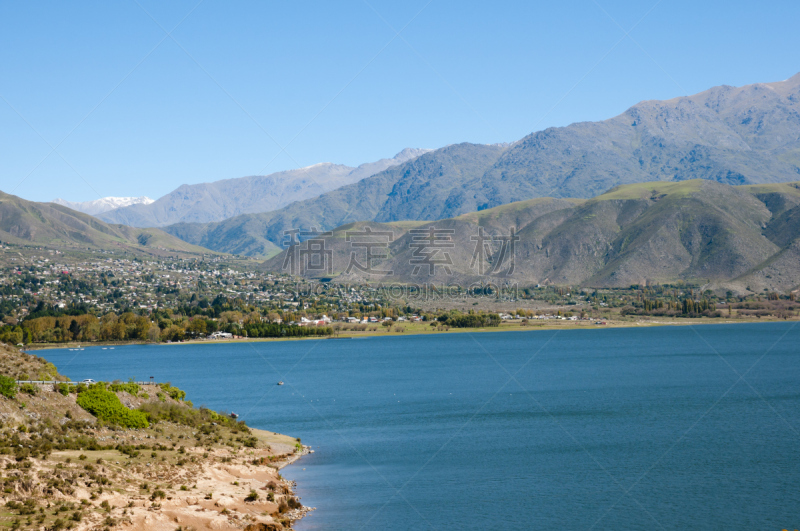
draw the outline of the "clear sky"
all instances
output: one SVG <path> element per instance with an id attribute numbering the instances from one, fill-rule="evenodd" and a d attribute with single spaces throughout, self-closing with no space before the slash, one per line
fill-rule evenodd
<path id="1" fill-rule="evenodd" d="M 783 80 L 800 71 L 800 2 L 566 0 L 562 2 L 463 2 L 445 0 L 306 2 L 258 2 L 112 0 L 92 2 L 0 2 L 0 190 L 34 200 L 87 200 L 110 195 L 159 197 L 180 185 L 273 172 L 325 161 L 354 165 L 390 156 L 406 147 L 434 148 L 465 141 L 479 143 L 509 142 L 546 127 L 611 117 L 641 100 L 672 98 L 722 84 L 736 85 Z"/>

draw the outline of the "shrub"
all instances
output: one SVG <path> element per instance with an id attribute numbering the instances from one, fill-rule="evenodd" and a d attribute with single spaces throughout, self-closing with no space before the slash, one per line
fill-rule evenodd
<path id="1" fill-rule="evenodd" d="M 138 395 L 141 387 L 137 384 L 132 382 L 122 383 L 118 381 L 114 381 L 109 385 L 109 389 L 114 392 L 124 391 L 134 396 Z"/>
<path id="2" fill-rule="evenodd" d="M 211 422 L 227 426 L 236 431 L 249 433 L 249 429 L 243 421 L 238 422 L 226 415 L 220 414 L 203 407 L 197 409 L 173 403 L 157 403 L 149 402 L 141 405 L 139 410 L 146 413 L 150 422 L 155 423 L 162 421 L 166 421 L 197 428 L 203 433 L 207 435 L 211 433 L 212 429 Z"/>
<path id="3" fill-rule="evenodd" d="M 140 453 L 134 446 L 128 445 L 117 445 L 116 449 L 123 454 L 128 456 L 130 458 L 134 458 L 139 457 Z"/>
<path id="4" fill-rule="evenodd" d="M 185 399 L 186 393 L 182 390 L 178 388 L 174 387 L 168 382 L 160 384 L 161 389 L 174 400 L 181 401 Z"/>
<path id="5" fill-rule="evenodd" d="M 56 391 L 65 396 L 69 394 L 70 388 L 69 390 L 69 385 L 65 383 L 58 383 L 60 384 L 56 384 Z"/>
<path id="6" fill-rule="evenodd" d="M 128 428 L 145 428 L 149 426 L 146 414 L 140 411 L 129 409 L 122 404 L 116 394 L 106 389 L 101 383 L 78 395 L 77 400 L 78 405 L 102 421 Z"/>
<path id="7" fill-rule="evenodd" d="M 35 395 L 38 393 L 39 389 L 37 385 L 29 383 L 25 383 L 27 384 L 23 384 L 19 387 L 20 391 L 26 393 L 30 395 Z"/>
<path id="8" fill-rule="evenodd" d="M 0 395 L 13 399 L 16 395 L 18 388 L 16 381 L 12 378 L 8 376 L 0 375 Z"/>
<path id="9" fill-rule="evenodd" d="M 258 493 L 254 490 L 251 489 L 251 490 L 247 497 L 245 497 L 245 501 L 248 502 L 253 502 L 257 501 L 259 497 Z"/>

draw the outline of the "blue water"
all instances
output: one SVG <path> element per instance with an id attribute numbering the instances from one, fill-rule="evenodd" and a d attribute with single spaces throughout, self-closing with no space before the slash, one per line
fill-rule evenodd
<path id="1" fill-rule="evenodd" d="M 300 437 L 316 451 L 283 472 L 296 482 L 304 503 L 318 508 L 297 525 L 297 530 L 340 529 L 787 529 L 800 528 L 800 328 L 790 322 L 666 328 L 515 332 L 238 344 L 139 346 L 43 353 L 72 379 L 156 378 L 184 388 L 195 404 L 238 412 L 250 425 Z"/>

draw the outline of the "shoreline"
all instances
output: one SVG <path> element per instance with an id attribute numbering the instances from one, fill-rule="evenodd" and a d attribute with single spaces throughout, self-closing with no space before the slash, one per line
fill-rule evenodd
<path id="1" fill-rule="evenodd" d="M 0 464 L 6 472 L 8 488 L 0 495 L 0 505 L 17 510 L 26 501 L 50 508 L 53 504 L 64 509 L 22 514 L 2 519 L 29 526 L 33 517 L 42 519 L 41 524 L 66 526 L 77 531 L 119 527 L 133 531 L 173 531 L 177 529 L 236 529 L 248 531 L 288 531 L 294 523 L 315 509 L 303 506 L 295 492 L 296 483 L 283 477 L 279 471 L 312 452 L 295 438 L 261 429 L 220 431 L 220 427 L 203 428 L 162 420 L 145 428 L 126 428 L 102 423 L 78 405 L 74 394 L 63 395 L 43 387 L 34 395 L 21 394 L 17 400 L 0 397 L 0 417 L 4 419 L 3 435 L 18 437 L 21 443 L 35 446 L 43 429 L 59 429 L 35 424 L 45 418 L 69 431 L 70 437 L 89 437 L 98 443 L 94 448 L 52 449 L 43 453 L 33 450 L 0 454 Z M 148 400 L 122 391 L 117 394 L 126 406 L 137 407 Z"/>
<path id="2" fill-rule="evenodd" d="M 186 403 L 180 389 L 147 383 L 94 386 L 78 395 L 77 387 L 59 384 L 65 377 L 51 371 L 52 365 L 44 357 L 24 355 L 17 349 L 0 343 L 0 363 L 5 386 L 0 398 L 0 466 L 4 471 L 4 489 L 0 494 L 3 528 L 93 530 L 119 528 L 135 531 L 168 531 L 198 529 L 261 531 L 286 531 L 314 508 L 304 507 L 295 492 L 296 483 L 283 477 L 280 471 L 313 451 L 297 438 L 249 426 L 226 415 Z M 14 377 L 24 371 L 42 381 L 45 374 L 55 377 L 49 384 L 14 384 Z"/>
<path id="3" fill-rule="evenodd" d="M 794 322 L 800 319 L 734 319 L 686 318 L 668 322 L 658 321 L 622 321 L 608 320 L 602 325 L 597 325 L 592 321 L 564 321 L 552 323 L 529 322 L 525 327 L 518 320 L 503 322 L 499 327 L 465 328 L 452 328 L 448 330 L 437 330 L 427 326 L 419 326 L 415 329 L 400 333 L 382 330 L 374 332 L 356 332 L 346 331 L 338 336 L 320 336 L 289 338 L 248 338 L 211 340 L 197 339 L 169 343 L 140 341 L 107 342 L 32 343 L 19 348 L 27 352 L 40 350 L 106 347 L 118 347 L 134 345 L 172 346 L 189 345 L 207 345 L 299 341 L 315 341 L 333 339 L 362 339 L 392 337 L 422 336 L 448 334 L 494 332 L 530 332 L 546 330 L 600 330 L 614 328 L 628 328 L 705 325 L 740 324 Z"/>

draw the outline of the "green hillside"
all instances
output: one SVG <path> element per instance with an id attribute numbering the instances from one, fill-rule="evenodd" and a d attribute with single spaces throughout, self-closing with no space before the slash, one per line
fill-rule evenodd
<path id="1" fill-rule="evenodd" d="M 155 255 L 178 252 L 193 254 L 211 253 L 212 251 L 190 244 L 159 229 L 139 229 L 121 225 L 110 225 L 90 216 L 53 203 L 38 203 L 24 200 L 19 197 L 0 192 L 0 241 L 23 245 L 35 244 L 59 249 L 72 250 L 102 249 L 135 252 Z"/>
<path id="2" fill-rule="evenodd" d="M 653 182 L 619 186 L 591 200 L 543 198 L 513 203 L 444 220 L 424 222 L 359 223 L 338 227 L 326 241 L 326 250 L 330 251 L 330 267 L 324 270 L 314 269 L 300 260 L 300 275 L 350 281 L 421 283 L 426 282 L 467 284 L 480 282 L 601 286 L 625 286 L 642 283 L 687 281 L 714 286 L 730 285 L 741 291 L 779 287 L 785 290 L 800 285 L 800 266 L 792 265 L 800 249 L 800 194 L 796 183 L 749 186 L 734 186 L 698 179 L 680 182 Z M 377 251 L 389 257 L 372 262 L 374 273 L 349 266 L 353 256 L 364 262 L 365 250 L 351 244 L 357 232 L 366 229 L 392 232 L 391 243 Z M 442 232 L 442 246 L 433 254 L 443 262 L 433 268 L 431 276 L 420 253 L 422 233 L 414 234 L 411 229 L 434 229 Z M 287 250 L 264 263 L 265 270 L 286 272 Z M 509 237 L 513 227 L 516 237 L 512 272 L 511 255 L 498 237 Z M 481 237 L 485 238 L 485 253 L 475 253 Z"/>

